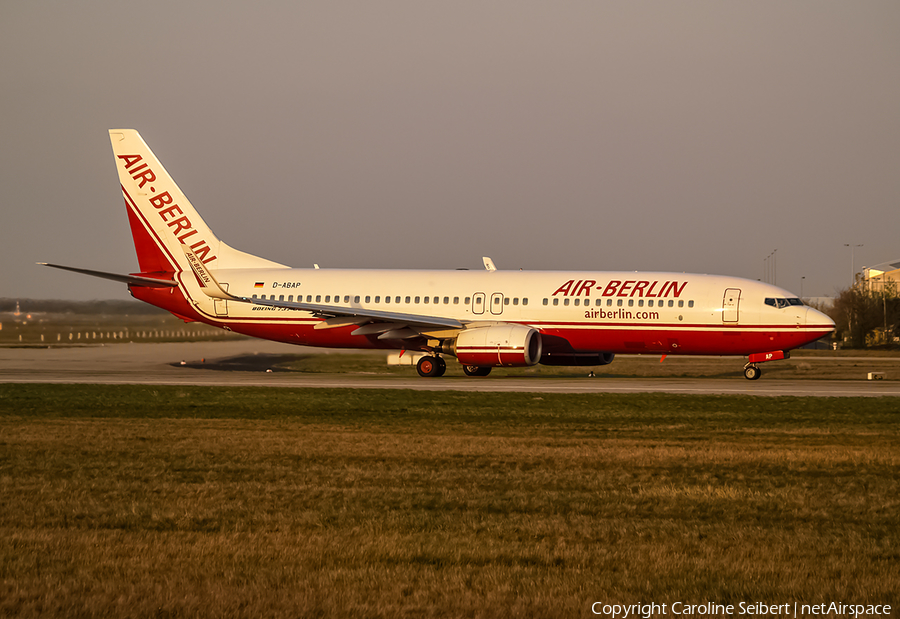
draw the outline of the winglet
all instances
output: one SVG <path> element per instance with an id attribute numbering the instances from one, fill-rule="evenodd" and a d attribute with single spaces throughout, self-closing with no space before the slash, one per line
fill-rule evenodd
<path id="1" fill-rule="evenodd" d="M 190 247 L 185 244 L 180 244 L 189 264 L 197 279 L 204 293 L 209 297 L 228 300 L 238 300 L 237 298 L 229 294 L 225 291 L 199 258 Z"/>

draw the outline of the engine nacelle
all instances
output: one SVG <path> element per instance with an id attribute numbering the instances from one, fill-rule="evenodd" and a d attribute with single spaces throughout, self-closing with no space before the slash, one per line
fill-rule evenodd
<path id="1" fill-rule="evenodd" d="M 540 360 L 541 365 L 562 366 L 600 366 L 610 364 L 614 360 L 615 354 L 608 352 L 600 353 L 545 353 Z"/>
<path id="2" fill-rule="evenodd" d="M 537 330 L 523 325 L 501 324 L 467 329 L 459 333 L 454 346 L 454 352 L 460 364 L 486 367 L 497 366 L 533 366 L 541 359 L 542 349 L 541 335 Z"/>

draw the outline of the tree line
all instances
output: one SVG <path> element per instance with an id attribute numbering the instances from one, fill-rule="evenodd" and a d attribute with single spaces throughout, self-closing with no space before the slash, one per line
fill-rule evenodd
<path id="1" fill-rule="evenodd" d="M 894 338 L 900 337 L 900 298 L 897 293 L 897 283 L 892 281 L 880 282 L 869 282 L 859 279 L 854 285 L 839 292 L 832 307 L 824 310 L 836 323 L 836 335 L 839 340 L 844 341 L 846 347 L 858 348 L 884 346 L 897 348 L 898 344 Z"/>

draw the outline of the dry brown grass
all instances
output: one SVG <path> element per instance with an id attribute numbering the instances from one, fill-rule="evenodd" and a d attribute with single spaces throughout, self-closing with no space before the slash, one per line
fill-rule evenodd
<path id="1" fill-rule="evenodd" d="M 104 418 L 80 416 L 75 396 L 68 392 L 57 403 L 71 412 L 0 416 L 0 616 L 460 617 L 589 617 L 591 602 L 720 601 L 899 603 L 900 534 L 897 523 L 900 441 L 897 402 L 846 400 L 846 410 L 829 400 L 820 423 L 794 399 L 717 398 L 705 403 L 687 398 L 641 399 L 505 395 L 496 400 L 523 411 L 518 424 L 494 410 L 481 411 L 481 396 L 457 396 L 393 393 L 400 413 L 365 409 L 365 395 L 348 391 L 344 413 L 304 412 L 316 394 L 292 390 L 295 409 L 251 419 L 198 418 L 174 406 L 216 407 L 210 392 L 161 389 L 173 416 L 147 420 L 127 411 Z M 674 402 L 662 418 L 640 410 L 645 403 Z M 231 401 L 264 397 L 264 390 L 232 391 Z M 786 420 L 769 423 L 768 405 L 785 407 Z M 104 409 L 95 393 L 87 399 Z"/>

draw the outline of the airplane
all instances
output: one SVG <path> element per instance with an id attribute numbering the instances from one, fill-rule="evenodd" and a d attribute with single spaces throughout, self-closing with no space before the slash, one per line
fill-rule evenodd
<path id="1" fill-rule="evenodd" d="M 125 283 L 134 298 L 166 310 L 187 322 L 196 321 L 249 336 L 305 346 L 424 352 L 416 366 L 421 377 L 441 377 L 446 369 L 446 357 L 455 357 L 467 376 L 487 376 L 494 367 L 563 366 L 603 366 L 612 362 L 616 354 L 681 355 L 732 355 L 748 357 L 743 376 L 753 381 L 761 376 L 761 363 L 789 358 L 791 350 L 830 334 L 836 326 L 828 316 L 808 306 L 788 291 L 766 283 L 728 276 L 657 272 L 498 271 L 490 257 L 483 258 L 485 270 L 402 270 L 293 268 L 232 248 L 213 233 L 135 129 L 116 129 L 109 132 L 140 270 L 127 275 L 45 263 L 39 264 Z"/>

